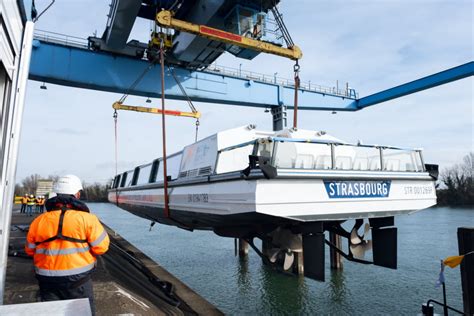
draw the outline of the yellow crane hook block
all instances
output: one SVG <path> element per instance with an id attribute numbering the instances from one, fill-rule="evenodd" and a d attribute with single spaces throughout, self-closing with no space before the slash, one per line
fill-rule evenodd
<path id="1" fill-rule="evenodd" d="M 160 109 L 156 108 L 150 108 L 146 107 L 138 106 L 125 105 L 120 102 L 114 102 L 112 106 L 114 110 L 123 110 L 141 112 L 145 113 L 160 114 L 164 113 L 165 115 L 179 116 L 184 117 L 189 117 L 193 118 L 198 119 L 202 116 L 200 112 L 186 112 L 174 110 L 165 110 L 164 112 Z"/>

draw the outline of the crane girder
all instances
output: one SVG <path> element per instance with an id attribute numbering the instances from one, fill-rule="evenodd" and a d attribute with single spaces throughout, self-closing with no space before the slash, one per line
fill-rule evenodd
<path id="1" fill-rule="evenodd" d="M 150 65 L 147 61 L 104 52 L 96 52 L 86 48 L 75 47 L 67 44 L 51 43 L 44 41 L 34 40 L 29 77 L 34 80 L 67 86 L 151 97 L 162 96 L 156 91 L 158 74 L 154 68 L 143 79 L 135 89 L 129 90 L 130 85 L 136 78 L 137 74 Z M 294 87 L 281 85 L 266 81 L 261 81 L 217 73 L 175 67 L 175 72 L 186 90 L 190 98 L 196 101 L 255 107 L 276 107 L 284 105 L 291 109 L 293 100 Z M 319 91 L 299 89 L 299 110 L 356 111 L 366 107 L 457 80 L 469 77 L 474 75 L 474 62 L 467 63 L 420 79 L 355 100 L 347 97 L 334 95 Z M 167 98 L 181 100 L 185 99 L 173 80 L 167 80 L 165 84 Z"/>

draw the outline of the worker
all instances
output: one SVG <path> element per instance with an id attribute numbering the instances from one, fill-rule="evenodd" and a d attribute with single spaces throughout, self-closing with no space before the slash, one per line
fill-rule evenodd
<path id="1" fill-rule="evenodd" d="M 22 196 L 21 201 L 21 206 L 20 213 L 26 213 L 27 204 L 28 200 L 28 194 L 24 194 L 26 195 Z"/>
<path id="2" fill-rule="evenodd" d="M 47 212 L 39 215 L 30 226 L 25 247 L 26 254 L 34 257 L 35 272 L 39 283 L 41 300 L 46 301 L 82 298 L 89 298 L 92 314 L 95 314 L 91 276 L 96 267 L 96 256 L 104 254 L 108 250 L 109 240 L 107 233 L 95 215 L 91 214 L 86 204 L 79 200 L 83 188 L 80 179 L 73 175 L 67 175 L 59 178 L 52 188 L 56 196 L 47 200 L 45 204 Z"/>
<path id="3" fill-rule="evenodd" d="M 45 199 L 43 195 L 40 195 L 36 200 L 37 213 L 41 213 L 40 214 L 44 212 L 44 204 L 46 200 Z"/>
<path id="4" fill-rule="evenodd" d="M 45 200 L 45 196 L 40 196 L 39 207 L 39 213 L 43 213 L 44 211 Z"/>
<path id="5" fill-rule="evenodd" d="M 36 207 L 35 209 L 35 213 L 41 213 L 39 212 L 40 208 L 41 200 L 41 196 L 37 196 L 35 199 L 35 203 Z"/>
<path id="6" fill-rule="evenodd" d="M 34 195 L 31 194 L 28 198 L 27 205 L 27 216 L 33 216 L 33 207 L 36 203 L 36 201 Z"/>

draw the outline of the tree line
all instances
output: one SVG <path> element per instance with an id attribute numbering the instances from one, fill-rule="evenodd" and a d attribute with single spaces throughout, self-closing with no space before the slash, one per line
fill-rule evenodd
<path id="1" fill-rule="evenodd" d="M 111 186 L 111 180 L 107 184 L 95 183 L 90 184 L 86 183 L 83 183 L 83 193 L 81 196 L 81 200 L 92 202 L 108 202 L 107 191 Z M 49 180 L 56 181 L 60 177 L 55 175 L 50 175 L 46 177 L 41 176 L 38 174 L 33 174 L 23 179 L 15 185 L 15 196 L 22 196 L 26 194 L 35 194 L 38 186 L 38 180 Z"/>
<path id="2" fill-rule="evenodd" d="M 474 182 L 473 178 L 474 174 L 474 153 L 472 152 L 463 157 L 462 162 L 455 165 L 442 171 L 440 177 L 440 183 L 438 183 L 437 188 L 438 205 L 463 206 L 474 205 Z"/>

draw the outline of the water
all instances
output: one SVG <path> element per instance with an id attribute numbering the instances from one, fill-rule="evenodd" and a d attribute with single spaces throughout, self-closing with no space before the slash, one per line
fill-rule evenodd
<path id="1" fill-rule="evenodd" d="M 374 266 L 357 264 L 344 261 L 344 271 L 330 271 L 327 257 L 326 282 L 322 283 L 308 279 L 288 276 L 275 272 L 263 265 L 260 258 L 251 249 L 248 259 L 242 260 L 234 256 L 234 239 L 217 237 L 214 233 L 200 231 L 190 232 L 173 227 L 158 224 L 149 232 L 149 221 L 134 216 L 110 204 L 91 203 L 90 208 L 108 225 L 225 313 L 231 315 L 259 314 L 266 315 L 313 315 L 317 314 L 348 315 L 409 315 L 420 314 L 422 304 L 431 298 L 442 302 L 442 289 L 434 287 L 440 268 L 440 259 L 458 254 L 457 227 L 474 225 L 474 209 L 433 208 L 407 216 L 400 216 L 395 219 L 398 229 L 398 270 L 392 270 Z M 462 310 L 462 298 L 459 268 L 451 269 L 447 267 L 445 272 L 448 302 L 453 307 Z M 435 307 L 435 312 L 442 313 L 441 307 Z"/>

